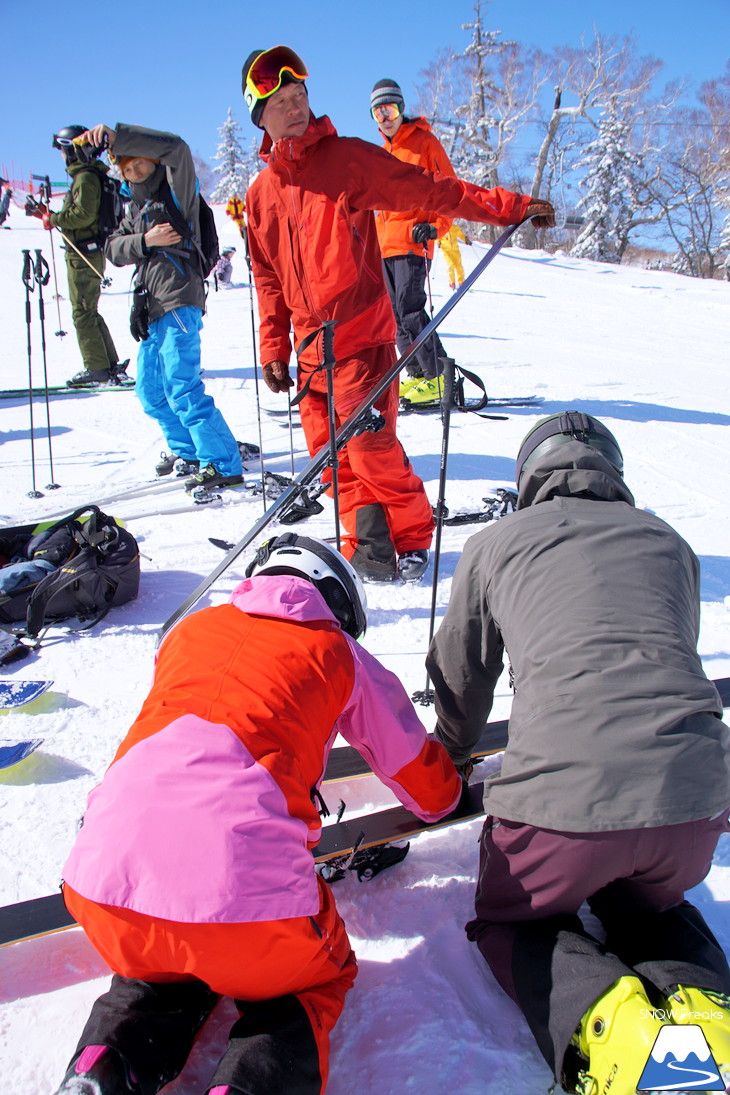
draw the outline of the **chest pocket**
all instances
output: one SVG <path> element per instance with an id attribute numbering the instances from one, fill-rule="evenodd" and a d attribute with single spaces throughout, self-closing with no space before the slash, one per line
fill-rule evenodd
<path id="1" fill-rule="evenodd" d="M 354 228 L 345 195 L 340 195 L 336 202 L 323 195 L 308 193 L 299 230 L 304 268 L 317 309 L 325 309 L 355 285 L 360 278 L 363 259 L 363 246 Z"/>

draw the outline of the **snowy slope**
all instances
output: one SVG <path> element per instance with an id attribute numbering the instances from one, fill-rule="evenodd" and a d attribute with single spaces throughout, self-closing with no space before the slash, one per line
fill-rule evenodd
<path id="1" fill-rule="evenodd" d="M 539 394 L 544 414 L 573 406 L 600 416 L 615 431 L 624 451 L 627 479 L 641 507 L 649 507 L 676 527 L 698 553 L 703 569 L 702 657 L 710 676 L 730 676 L 730 488 L 728 382 L 730 285 L 513 250 L 500 256 L 443 327 L 444 342 L 459 362 L 480 371 L 492 396 Z M 462 932 L 471 910 L 479 825 L 472 823 L 420 838 L 402 865 L 364 885 L 351 877 L 338 884 L 337 897 L 360 959 L 360 975 L 334 1036 L 330 1095 L 438 1095 L 446 1089 L 466 1095 L 539 1095 L 552 1079 L 516 1009 L 496 987 Z M 53 677 L 54 687 L 30 709 L 0 715 L 0 737 L 45 737 L 34 756 L 0 776 L 0 905 L 54 891 L 88 792 L 97 783 L 146 693 L 158 626 L 222 557 L 207 537 L 237 539 L 261 512 L 261 502 L 228 500 L 224 506 L 128 521 L 144 555 L 141 595 L 85 635 L 52 630 L 38 655 L 4 672 L 8 679 Z M 37 482 L 45 497 L 32 500 L 28 403 L 0 401 L 3 472 L 2 523 L 16 523 L 71 509 L 150 478 L 162 444 L 155 425 L 143 416 L 133 393 L 56 397 L 50 404 L 56 491 L 50 491 L 44 405 L 35 404 Z M 59 1081 L 94 997 L 104 990 L 109 975 L 78 929 L 0 951 L 0 1056 L 5 1087 L 20 1095 L 48 1095 Z M 235 288 L 211 296 L 202 342 L 206 382 L 239 439 L 258 442 L 249 291 L 241 249 L 234 260 Z M 537 412 L 520 408 L 501 423 L 455 414 L 451 439 L 447 504 L 453 509 L 480 509 L 482 496 L 512 482 L 514 453 Z M 371 614 L 366 645 L 400 676 L 409 692 L 423 688 L 431 588 L 426 586 L 368 589 Z M 51 259 L 47 233 L 16 210 L 0 236 L 0 293 L 3 339 L 0 388 L 20 387 L 28 377 L 20 249 L 42 248 Z M 693 895 L 724 944 L 730 945 L 730 842 L 724 837 L 710 877 Z M 435 502 L 440 450 L 439 418 L 402 418 L 401 438 Z M 61 383 L 80 367 L 66 299 L 60 301 L 63 340 L 50 287 L 45 292 L 50 383 Z M 222 1006 L 205 1032 L 183 1076 L 167 1090 L 187 1095 L 203 1090 L 233 1012 Z M 123 357 L 135 353 L 127 328 L 129 273 L 111 269 L 113 283 L 101 306 Z M 478 526 L 445 529 L 438 595 L 439 614 L 448 600 L 449 582 L 463 542 Z M 389 799 L 373 778 L 333 788 L 328 797 L 348 800 L 350 816 Z M 289 471 L 288 435 L 278 419 L 263 415 L 262 432 L 267 461 L 274 470 Z M 34 376 L 43 377 L 35 297 L 31 300 Z M 445 269 L 439 256 L 432 275 L 436 308 L 446 299 Z M 224 600 L 241 573 L 241 568 L 217 584 L 210 601 Z M 331 536 L 330 511 L 301 529 Z M 509 713 L 508 686 L 501 681 L 493 717 Z M 234 228 L 219 216 L 221 242 L 240 244 Z M 152 507 L 126 502 L 110 509 L 129 516 Z M 294 431 L 295 461 L 301 467 L 302 431 Z M 269 408 L 283 405 L 263 387 L 260 401 Z M 67 296 L 62 256 L 56 252 L 61 290 Z M 468 269 L 482 253 L 464 249 Z M 422 707 L 421 716 L 430 729 L 434 711 Z"/>

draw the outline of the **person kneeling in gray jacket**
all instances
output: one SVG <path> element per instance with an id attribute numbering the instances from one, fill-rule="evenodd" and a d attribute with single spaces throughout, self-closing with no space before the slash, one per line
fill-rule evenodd
<path id="1" fill-rule="evenodd" d="M 678 1027 L 696 1023 L 693 1044 L 706 1072 L 714 1058 L 716 1083 L 730 1081 L 730 970 L 720 945 L 685 893 L 706 878 L 720 834 L 729 831 L 728 733 L 718 692 L 705 675 L 697 652 L 700 606 L 698 560 L 686 542 L 660 518 L 638 509 L 623 477 L 623 459 L 617 440 L 599 420 L 570 410 L 540 421 L 524 439 L 517 460 L 518 510 L 469 539 L 456 569 L 448 608 L 426 660 L 436 693 L 437 735 L 456 765 L 469 767 L 469 755 L 489 715 L 506 648 L 514 675 L 514 697 L 501 775 L 487 781 L 475 918 L 466 927 L 501 986 L 519 1006 L 557 1080 L 571 1093 L 625 1095 L 662 1085 L 656 1072 L 666 1056 L 651 1051 L 667 1021 L 675 1057 L 687 1057 Z M 603 926 L 604 943 L 587 931 L 577 913 L 585 900 Z"/>

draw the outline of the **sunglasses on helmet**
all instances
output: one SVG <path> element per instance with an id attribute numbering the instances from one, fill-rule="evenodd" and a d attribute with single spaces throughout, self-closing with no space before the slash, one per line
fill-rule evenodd
<path id="1" fill-rule="evenodd" d="M 260 54 L 252 64 L 246 77 L 244 94 L 249 110 L 254 103 L 267 98 L 280 89 L 284 73 L 288 73 L 297 80 L 304 81 L 308 76 L 308 70 L 299 56 L 290 48 L 283 46 L 276 46 Z"/>
<path id="2" fill-rule="evenodd" d="M 393 121 L 400 116 L 401 110 L 399 105 L 395 103 L 386 103 L 372 108 L 372 115 L 376 121 L 381 122 Z"/>

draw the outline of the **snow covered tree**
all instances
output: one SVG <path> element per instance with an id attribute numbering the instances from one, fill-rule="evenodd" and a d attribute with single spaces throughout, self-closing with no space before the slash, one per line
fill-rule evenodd
<path id="1" fill-rule="evenodd" d="M 220 141 L 214 159 L 218 164 L 212 169 L 219 179 L 211 195 L 211 202 L 221 203 L 236 195 L 242 196 L 248 187 L 251 175 L 257 170 L 250 151 L 245 153 L 239 140 L 240 126 L 233 117 L 229 107 L 225 123 L 219 130 Z"/>
<path id="2" fill-rule="evenodd" d="M 585 219 L 571 253 L 575 256 L 593 259 L 597 261 L 619 263 L 628 241 L 628 235 L 634 214 L 642 204 L 641 192 L 643 166 L 641 157 L 632 150 L 630 144 L 631 125 L 623 115 L 616 96 L 609 101 L 606 113 L 598 123 L 597 135 L 587 148 L 584 156 L 576 166 L 588 168 L 585 182 L 587 189 L 579 204 Z"/>

